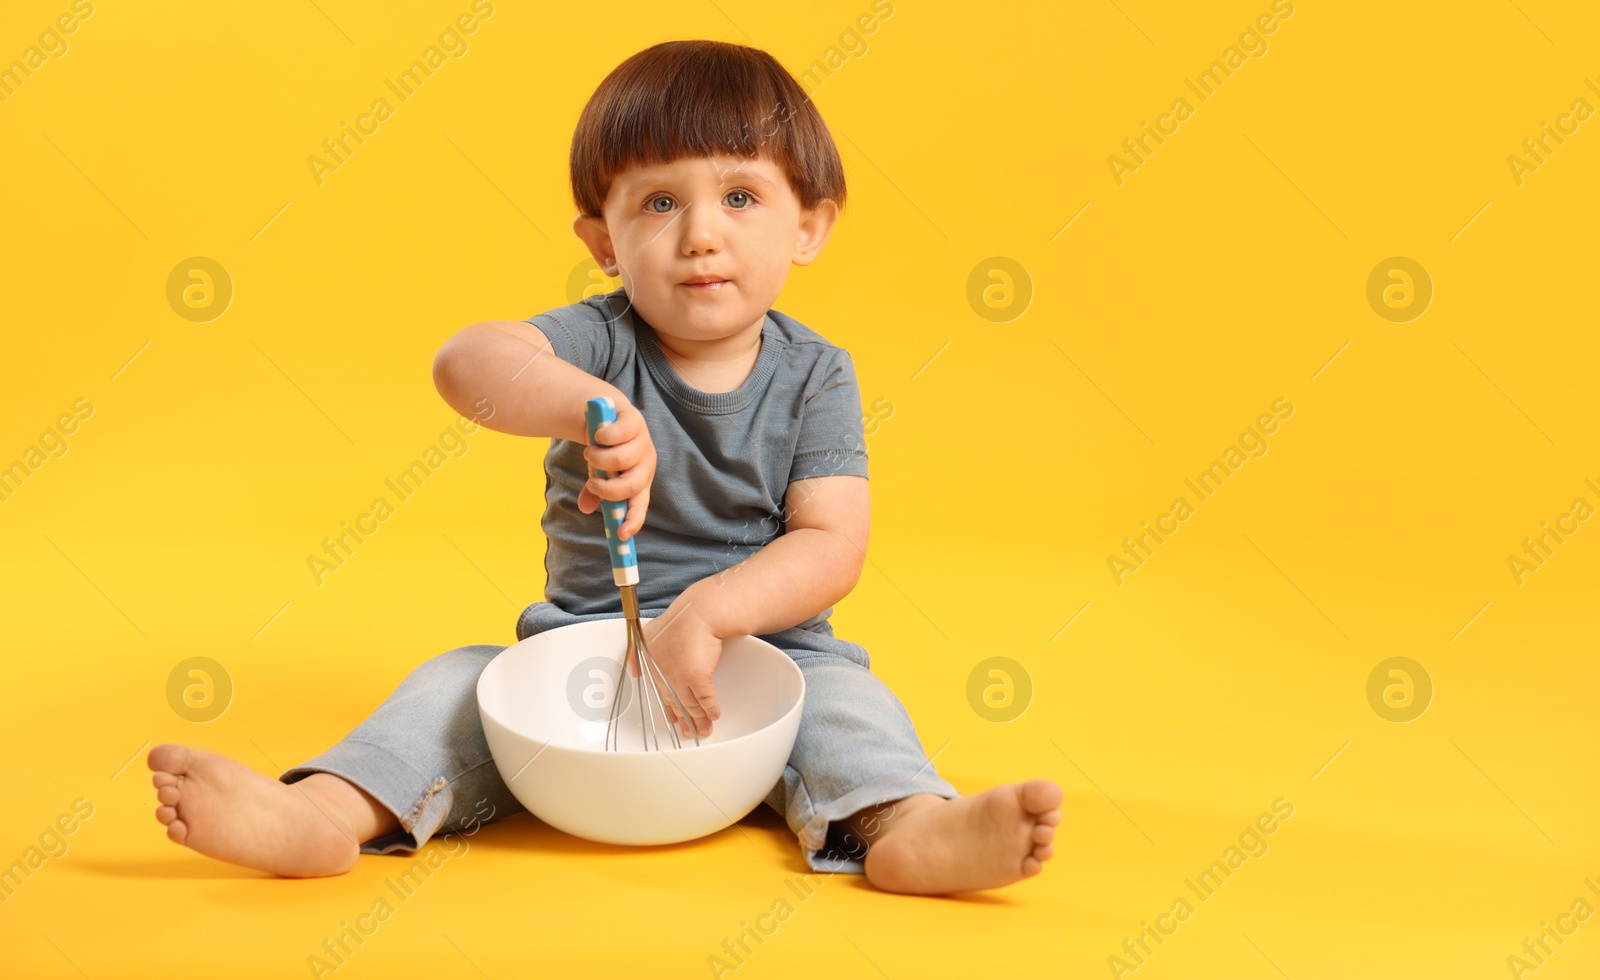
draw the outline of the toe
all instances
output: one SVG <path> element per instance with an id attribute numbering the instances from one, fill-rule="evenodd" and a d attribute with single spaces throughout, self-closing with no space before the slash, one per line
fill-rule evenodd
<path id="1" fill-rule="evenodd" d="M 159 806 L 155 812 L 156 818 L 163 824 L 169 824 L 177 818 L 177 812 L 174 806 Z"/>
<path id="2" fill-rule="evenodd" d="M 1022 872 L 1024 877 L 1030 877 L 1039 873 L 1042 868 L 1042 863 L 1031 855 L 1023 859 L 1022 866 Z"/>
<path id="3" fill-rule="evenodd" d="M 1046 844 L 1035 847 L 1032 853 L 1032 857 L 1042 862 L 1048 860 L 1054 855 L 1054 849 L 1052 844 Z"/>
<path id="4" fill-rule="evenodd" d="M 1039 824 L 1034 827 L 1032 834 L 1032 839 L 1035 844 L 1048 844 L 1052 842 L 1055 834 L 1054 828 L 1047 825 Z"/>
<path id="5" fill-rule="evenodd" d="M 169 785 L 158 788 L 157 797 L 159 802 L 167 806 L 174 806 L 180 801 L 181 795 L 179 789 L 176 785 Z"/>
<path id="6" fill-rule="evenodd" d="M 152 784 L 158 789 L 167 786 L 176 786 L 178 783 L 178 777 L 171 773 L 163 771 L 159 771 L 152 774 Z"/>
<path id="7" fill-rule="evenodd" d="M 183 774 L 189 770 L 192 759 L 192 750 L 183 745 L 164 743 L 153 748 L 147 758 L 147 765 L 152 770 L 174 774 Z"/>
<path id="8" fill-rule="evenodd" d="M 1029 812 L 1037 815 L 1058 808 L 1062 800 L 1062 792 L 1058 784 L 1046 780 L 1034 779 L 1023 784 L 1021 790 L 1021 798 L 1024 808 Z"/>
<path id="9" fill-rule="evenodd" d="M 1061 818 L 1061 813 L 1059 809 L 1052 809 L 1037 815 L 1037 822 L 1053 826 L 1060 824 Z"/>

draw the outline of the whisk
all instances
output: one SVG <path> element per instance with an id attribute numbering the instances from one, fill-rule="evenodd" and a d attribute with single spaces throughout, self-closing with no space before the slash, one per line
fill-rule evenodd
<path id="1" fill-rule="evenodd" d="M 700 738 L 681 699 L 663 674 L 647 646 L 640 621 L 636 586 L 639 580 L 636 550 L 633 541 L 619 541 L 618 531 L 627 513 L 627 501 L 602 500 L 600 504 L 614 580 L 619 589 L 627 628 L 627 642 L 615 687 L 606 732 L 605 749 L 620 752 L 621 716 L 626 672 L 633 677 L 635 700 L 640 706 L 641 743 L 646 751 L 661 748 L 656 727 L 657 715 L 668 732 L 673 748 L 683 747 L 677 727 L 668 717 L 655 680 L 670 693 L 675 703 L 678 717 L 689 724 L 696 745 L 700 745 Z M 597 445 L 596 430 L 616 419 L 615 405 L 609 397 L 587 399 L 585 413 L 589 445 Z M 594 468 L 595 475 L 602 479 L 612 478 L 611 472 Z"/>

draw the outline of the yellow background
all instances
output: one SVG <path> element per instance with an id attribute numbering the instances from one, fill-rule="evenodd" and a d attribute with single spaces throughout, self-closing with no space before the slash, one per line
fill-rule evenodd
<path id="1" fill-rule="evenodd" d="M 1543 0 L 1467 4 L 1303 3 L 1209 102 L 1184 86 L 1239 38 L 1271 0 L 1183 5 L 1097 0 L 1070 5 L 903 3 L 816 92 L 851 181 L 845 216 L 820 262 L 796 273 L 776 306 L 853 351 L 865 400 L 894 406 L 869 439 L 876 516 L 867 574 L 834 618 L 906 704 L 941 772 L 965 792 L 1040 775 L 1067 792 L 1057 856 L 1039 879 L 966 900 L 884 896 L 854 877 L 832 877 L 739 971 L 738 976 L 1108 976 L 1108 959 L 1280 796 L 1295 816 L 1137 972 L 1137 977 L 1491 977 L 1600 877 L 1594 659 L 1600 528 L 1586 525 L 1519 586 L 1505 558 L 1600 480 L 1594 290 L 1600 119 L 1587 122 L 1519 186 L 1505 159 L 1580 97 L 1599 107 L 1600 15 L 1584 4 Z M 584 99 L 618 61 L 660 39 L 706 37 L 761 45 L 797 74 L 838 44 L 869 0 L 779 10 L 747 0 L 592 7 L 498 3 L 470 44 L 319 187 L 304 161 L 469 7 L 469 3 L 97 4 L 69 43 L 0 108 L 4 369 L 0 462 L 19 456 L 80 396 L 96 413 L 0 510 L 6 697 L 0 863 L 10 864 L 78 797 L 95 813 L 0 911 L 8 976 L 296 976 L 341 923 L 369 910 L 403 862 L 372 857 L 339 879 L 283 882 L 209 861 L 165 841 L 141 754 L 152 741 L 188 740 L 274 774 L 340 738 L 423 659 L 465 643 L 512 643 L 516 613 L 542 593 L 542 443 L 482 431 L 319 587 L 305 561 L 452 422 L 428 375 L 433 352 L 459 326 L 559 307 L 584 252 L 571 232 L 565 151 Z M 766 808 L 712 839 L 644 852 L 585 845 L 521 816 L 489 826 L 352 956 L 338 976 L 708 975 L 706 960 L 805 871 L 794 838 Z M 1276 400 L 1296 406 L 1276 436 L 1120 587 L 1107 561 Z M 165 697 L 168 672 L 193 655 L 220 661 L 235 685 L 229 710 L 205 726 L 180 719 Z M 966 698 L 969 672 L 991 655 L 1020 661 L 1035 689 L 1027 712 L 1006 725 L 982 720 Z M 236 289 L 222 317 L 196 325 L 166 304 L 168 273 L 193 255 L 220 262 Z M 1368 273 L 1394 255 L 1421 263 L 1436 293 L 1421 318 L 1393 324 L 1366 303 Z M 1368 673 L 1396 655 L 1425 665 L 1434 701 L 1415 722 L 1386 722 L 1366 700 Z M 1035 296 L 1021 317 L 995 324 L 967 303 L 968 275 L 997 255 L 1025 268 Z M 1181 96 L 1197 111 L 1120 187 L 1105 159 Z M 0 65 L 20 57 L 70 1 L 20 0 L 0 12 Z M 1600 919 L 1591 920 L 1537 972 L 1538 980 L 1600 973 Z"/>

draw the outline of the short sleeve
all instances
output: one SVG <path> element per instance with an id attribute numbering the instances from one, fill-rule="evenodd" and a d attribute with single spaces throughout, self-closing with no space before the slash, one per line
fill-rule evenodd
<path id="1" fill-rule="evenodd" d="M 549 339 L 553 353 L 561 359 L 596 377 L 605 378 L 611 361 L 618 330 L 618 322 L 604 314 L 605 298 L 601 298 L 599 307 L 591 300 L 536 315 L 525 321 L 540 328 Z"/>
<path id="2" fill-rule="evenodd" d="M 837 475 L 868 476 L 861 397 L 852 359 L 845 349 L 835 348 L 832 355 L 819 361 L 816 387 L 805 398 L 796 448 L 789 479 L 790 483 L 809 478 Z"/>

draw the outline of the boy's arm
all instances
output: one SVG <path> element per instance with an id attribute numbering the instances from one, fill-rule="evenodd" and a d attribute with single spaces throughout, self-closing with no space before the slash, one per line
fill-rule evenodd
<path id="1" fill-rule="evenodd" d="M 795 481 L 786 492 L 786 531 L 745 560 L 691 585 L 674 604 L 695 612 L 718 637 L 769 634 L 793 627 L 846 597 L 858 581 L 864 564 L 870 526 L 870 497 L 867 479 L 852 475 L 834 475 Z"/>
<path id="2" fill-rule="evenodd" d="M 576 504 L 582 513 L 594 513 L 602 499 L 628 501 L 628 515 L 618 530 L 618 540 L 630 540 L 646 519 L 657 456 L 642 415 L 616 387 L 557 356 L 543 330 L 527 322 L 483 321 L 460 330 L 440 348 L 433 365 L 434 382 L 442 398 L 455 410 L 492 429 L 514 435 L 558 438 L 585 445 L 584 455 L 591 468 L 613 473 L 604 481 L 592 475 L 579 494 Z M 616 420 L 597 429 L 595 445 L 590 445 L 584 411 L 587 399 L 610 396 L 616 408 Z"/>
<path id="3" fill-rule="evenodd" d="M 485 321 L 461 329 L 443 344 L 433 363 L 433 380 L 443 400 L 462 415 L 475 417 L 488 428 L 514 435 L 559 438 L 587 445 L 588 441 L 583 405 L 589 398 L 610 396 L 619 408 L 629 404 L 617 388 L 556 356 L 543 330 L 527 322 Z M 484 399 L 492 410 L 485 416 L 477 404 Z"/>

